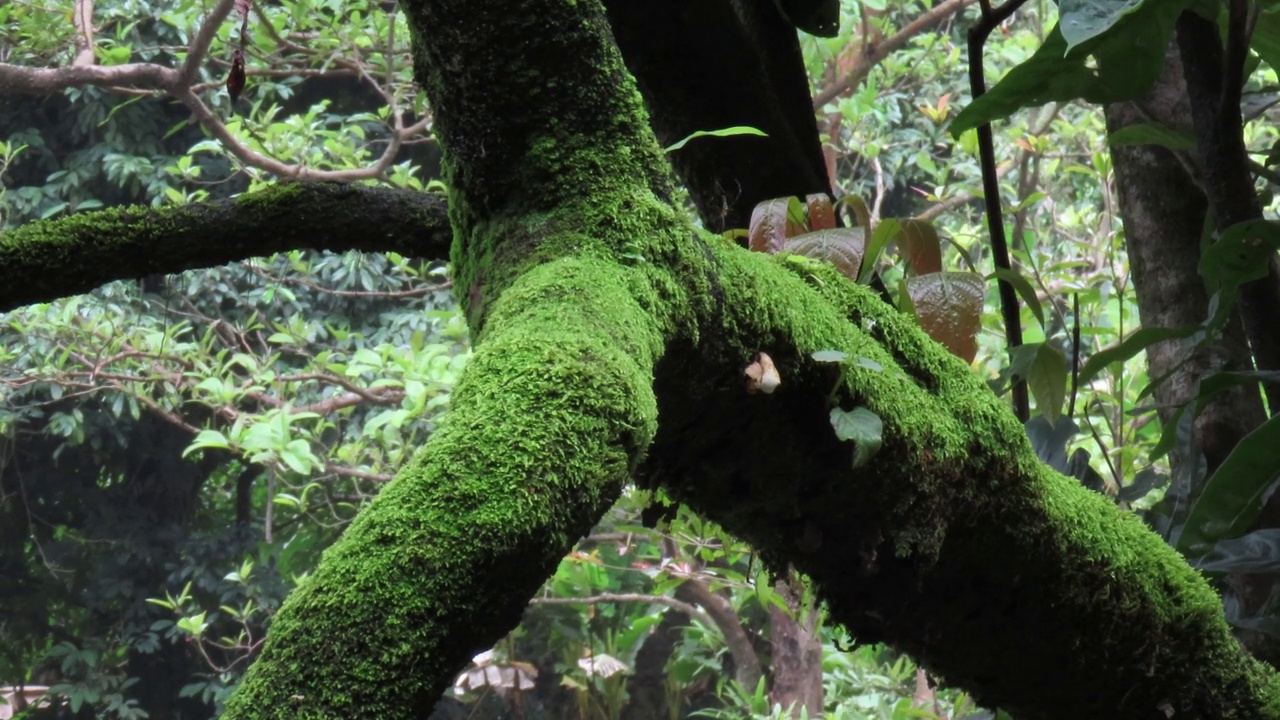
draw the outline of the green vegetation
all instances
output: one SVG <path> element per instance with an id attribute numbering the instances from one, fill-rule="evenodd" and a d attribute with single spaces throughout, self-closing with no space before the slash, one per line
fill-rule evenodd
<path id="1" fill-rule="evenodd" d="M 983 14 L 973 3 L 734 0 L 740 14 L 659 2 L 637 17 L 626 3 L 287 0 L 269 5 L 108 0 L 74 6 L 43 0 L 0 7 L 0 222 L 0 632 L 0 685 L 52 685 L 32 719 L 63 711 L 96 718 L 317 717 L 739 718 L 1280 717 L 1274 510 L 1277 347 L 1274 113 L 1276 24 L 1241 3 L 1198 17 L 1181 4 L 1025 3 L 982 49 L 989 92 L 972 102 L 965 33 Z M 1013 267 L 994 262 L 976 124 L 994 120 L 996 181 Z M 997 278 L 1014 290 L 1025 343 L 1009 349 Z M 235 102 L 222 87 L 238 47 L 245 53 L 248 87 Z M 1024 427 L 1007 408 L 1022 382 L 1033 404 Z M 659 36 L 682 39 L 680 65 Z M 1161 72 L 1167 43 L 1180 66 Z M 829 180 L 840 202 L 817 199 Z"/>

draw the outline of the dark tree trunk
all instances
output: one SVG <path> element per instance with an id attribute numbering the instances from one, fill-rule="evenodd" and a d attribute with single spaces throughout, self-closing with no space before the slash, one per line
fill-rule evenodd
<path id="1" fill-rule="evenodd" d="M 1209 297 L 1197 270 L 1209 204 L 1202 188 L 1206 174 L 1217 186 L 1225 183 L 1223 168 L 1205 171 L 1193 155 L 1178 156 L 1161 146 L 1145 145 L 1112 148 L 1112 153 L 1129 257 L 1144 326 L 1176 328 L 1196 325 L 1206 320 Z M 1234 314 L 1219 339 L 1196 348 L 1190 340 L 1169 340 L 1147 349 L 1149 378 L 1167 378 L 1154 390 L 1161 422 L 1168 422 L 1176 408 L 1195 400 L 1201 379 L 1210 371 L 1252 370 L 1249 344 L 1238 316 Z M 1258 386 L 1242 385 L 1217 393 L 1196 419 L 1194 444 L 1175 448 L 1171 455 L 1175 483 L 1185 484 L 1184 492 L 1198 492 L 1207 478 L 1219 467 L 1239 441 L 1266 419 Z M 1177 41 L 1170 44 L 1165 70 L 1145 99 L 1139 102 L 1114 104 L 1106 108 L 1109 133 L 1136 123 L 1159 122 L 1184 133 L 1193 134 L 1191 104 L 1182 70 Z M 1244 617 L 1261 611 L 1277 584 L 1274 574 L 1231 575 L 1226 582 L 1239 598 Z M 1274 663 L 1280 659 L 1280 640 L 1255 631 L 1238 631 L 1243 642 L 1257 656 Z M 1255 528 L 1274 527 L 1280 518 L 1280 498 L 1273 497 Z M 1251 184 L 1245 198 L 1234 204 L 1234 212 L 1246 219 L 1253 203 Z M 1242 300 L 1241 310 L 1247 313 L 1251 304 Z"/>

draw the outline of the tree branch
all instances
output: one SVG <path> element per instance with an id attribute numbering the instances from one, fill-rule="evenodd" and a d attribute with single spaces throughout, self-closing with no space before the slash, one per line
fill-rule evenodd
<path id="1" fill-rule="evenodd" d="M 72 63 L 76 66 L 87 66 L 95 64 L 93 15 L 94 9 L 94 0 L 76 0 L 73 9 L 73 24 L 76 31 L 75 39 L 76 55 Z"/>
<path id="2" fill-rule="evenodd" d="M 213 266 L 296 249 L 387 251 L 415 257 L 446 258 L 452 237 L 442 196 L 417 192 L 328 183 L 292 183 L 214 203 L 157 209 L 134 207 L 79 214 L 55 220 L 37 221 L 0 236 L 0 311 L 88 291 L 111 281 Z"/>
<path id="3" fill-rule="evenodd" d="M 178 87 L 187 88 L 193 84 L 198 73 L 200 64 L 204 59 L 208 52 L 209 47 L 222 24 L 230 13 L 235 4 L 235 0 L 218 0 L 217 4 L 205 19 L 194 36 L 188 48 L 187 55 L 182 67 L 178 74 Z"/>
<path id="4" fill-rule="evenodd" d="M 812 104 L 815 109 L 820 109 L 832 100 L 853 90 L 862 82 L 874 67 L 894 52 L 906 46 L 911 39 L 933 25 L 973 4 L 977 0 L 945 0 L 919 16 L 889 38 L 864 48 L 858 55 L 853 68 L 821 90 L 813 97 Z"/>
<path id="5" fill-rule="evenodd" d="M 341 170 L 318 170 L 299 165 L 291 165 L 255 152 L 237 138 L 201 98 L 198 91 L 210 86 L 194 84 L 199 70 L 219 27 L 233 8 L 235 0 L 221 0 L 201 24 L 187 49 L 187 55 L 181 68 L 177 70 L 153 63 L 135 63 L 105 67 L 92 64 L 92 26 L 87 24 L 77 36 L 77 47 L 84 41 L 90 43 L 88 61 L 83 63 L 80 55 L 71 66 L 56 68 L 34 68 L 0 63 L 0 92 L 19 94 L 54 93 L 70 87 L 96 86 L 139 93 L 154 92 L 168 94 L 185 105 L 200 124 L 221 143 L 228 152 L 245 166 L 259 169 L 284 179 L 295 179 L 344 182 L 381 178 L 391 166 L 404 143 L 429 128 L 429 119 L 425 118 L 407 127 L 390 91 L 379 90 L 393 106 L 393 121 L 389 127 L 390 139 L 381 155 L 370 166 Z M 92 0 L 80 0 L 74 15 L 78 30 L 92 12 Z M 341 60 L 343 71 L 364 76 L 371 81 L 362 62 Z M 290 50 L 305 52 L 305 48 L 281 39 L 281 43 Z M 301 74 L 290 70 L 291 75 Z"/>
<path id="6" fill-rule="evenodd" d="M 150 90 L 168 90 L 176 84 L 178 77 L 176 71 L 154 63 L 133 63 L 113 66 L 75 65 L 58 68 L 33 68 L 0 62 L 0 92 L 8 94 L 43 94 L 54 93 L 70 87 L 82 87 L 90 85 L 102 87 L 124 86 Z"/>

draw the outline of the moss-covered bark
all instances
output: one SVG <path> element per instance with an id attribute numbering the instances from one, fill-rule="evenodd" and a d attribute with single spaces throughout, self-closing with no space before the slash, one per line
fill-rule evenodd
<path id="1" fill-rule="evenodd" d="M 110 281 L 219 265 L 294 249 L 392 251 L 419 257 L 443 257 L 452 234 L 447 221 L 443 196 L 335 183 L 294 183 L 274 187 L 221 202 L 166 208 L 124 207 L 31 223 L 0 236 L 0 311 L 89 291 Z"/>
<path id="2" fill-rule="evenodd" d="M 565 552 L 612 503 L 656 429 L 656 408 L 648 377 L 661 337 L 645 312 L 628 297 L 626 272 L 603 262 L 572 258 L 545 264 L 516 281 L 493 311 L 492 328 L 455 393 L 454 410 L 412 466 L 397 477 L 327 553 L 316 573 L 291 595 L 272 629 L 266 648 L 227 709 L 228 718 L 424 718 L 455 671 L 519 622 L 523 607 Z"/>
<path id="3" fill-rule="evenodd" d="M 715 252 L 721 271 L 725 331 L 717 342 L 670 349 L 659 366 L 656 384 L 662 423 L 645 470 L 677 496 L 751 542 L 769 562 L 791 562 L 814 581 L 832 616 L 864 641 L 890 641 L 947 681 L 969 689 L 980 702 L 1009 710 L 1016 718 L 1155 718 L 1160 717 L 1247 718 L 1280 716 L 1275 672 L 1242 652 L 1223 619 L 1218 598 L 1199 575 L 1137 519 L 1038 463 L 1015 417 L 963 366 L 865 288 L 852 287 L 831 269 L 722 249 Z M 867 406 L 884 420 L 885 445 L 866 467 L 852 472 L 853 446 L 838 442 L 826 420 L 830 392 L 837 382 L 839 407 Z M 783 386 L 773 396 L 749 396 L 740 389 L 741 366 L 756 348 L 767 351 L 782 370 Z M 810 361 L 812 352 L 827 349 L 844 350 L 852 360 L 842 371 Z"/>

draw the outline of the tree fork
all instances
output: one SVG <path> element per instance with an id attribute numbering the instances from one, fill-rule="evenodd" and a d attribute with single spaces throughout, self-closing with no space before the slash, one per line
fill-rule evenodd
<path id="1" fill-rule="evenodd" d="M 1194 570 L 1135 519 L 1037 462 L 1018 422 L 968 369 L 872 293 L 813 260 L 757 255 L 690 229 L 631 78 L 614 47 L 599 0 L 418 0 L 405 5 L 415 36 L 416 73 L 431 98 L 448 170 L 456 288 L 469 311 L 477 352 L 455 392 L 451 413 L 423 450 L 355 521 L 281 608 L 262 653 L 227 706 L 227 718 L 420 718 L 473 653 L 495 642 L 516 624 L 527 599 L 638 470 L 753 544 L 771 564 L 792 563 L 810 577 L 833 615 L 862 639 L 893 642 L 983 702 L 1027 718 L 1280 718 L 1276 673 L 1244 654 L 1231 636 L 1215 594 Z M 864 468 L 852 468 L 853 447 L 837 440 L 827 419 L 831 404 L 872 410 L 884 423 L 884 445 Z M 758 351 L 769 352 L 782 372 L 783 386 L 773 395 L 747 395 L 741 371 Z M 818 350 L 841 350 L 851 361 L 838 367 L 811 359 Z M 272 213 L 258 218 L 272 229 L 286 218 Z M 132 259 L 112 254 L 110 262 L 131 268 Z"/>

